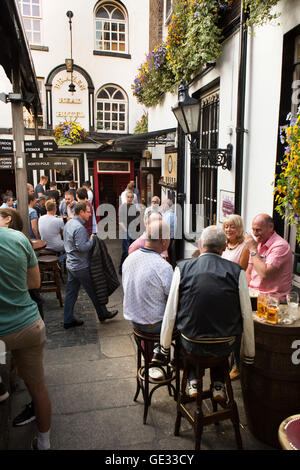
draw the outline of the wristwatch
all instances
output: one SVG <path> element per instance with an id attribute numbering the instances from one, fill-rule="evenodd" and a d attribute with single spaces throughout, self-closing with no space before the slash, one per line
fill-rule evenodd
<path id="1" fill-rule="evenodd" d="M 258 251 L 252 251 L 250 254 L 251 258 L 252 257 L 258 254 Z"/>

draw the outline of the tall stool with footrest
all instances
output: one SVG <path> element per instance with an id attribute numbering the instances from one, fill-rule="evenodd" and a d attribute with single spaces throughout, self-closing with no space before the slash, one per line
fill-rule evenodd
<path id="1" fill-rule="evenodd" d="M 137 386 L 136 393 L 133 400 L 136 401 L 140 391 L 142 391 L 144 403 L 144 407 L 143 424 L 146 424 L 148 409 L 151 404 L 151 399 L 154 391 L 163 386 L 168 386 L 169 395 L 174 397 L 176 402 L 179 391 L 180 380 L 179 361 L 179 350 L 180 346 L 179 341 L 179 333 L 175 331 L 172 337 L 172 345 L 174 353 L 173 367 L 171 363 L 166 366 L 155 365 L 161 372 L 161 378 L 155 379 L 149 376 L 149 370 L 152 365 L 151 363 L 153 352 L 154 343 L 159 343 L 160 339 L 160 335 L 148 334 L 134 329 L 133 334 L 137 347 Z M 144 360 L 144 365 L 142 365 L 142 357 Z M 175 382 L 175 386 L 173 385 L 173 381 Z"/>
<path id="2" fill-rule="evenodd" d="M 60 284 L 59 277 L 58 257 L 53 255 L 46 255 L 44 256 L 39 256 L 38 259 L 39 267 L 41 275 L 41 286 L 40 291 L 41 293 L 46 292 L 56 292 L 57 299 L 58 299 L 61 307 L 63 307 L 63 303 Z M 52 278 L 46 279 L 46 275 L 48 275 Z"/>
<path id="3" fill-rule="evenodd" d="M 236 441 L 238 449 L 242 449 L 242 441 L 240 433 L 239 417 L 236 403 L 234 400 L 233 392 L 229 372 L 229 366 L 228 357 L 197 356 L 184 350 L 184 367 L 180 391 L 177 403 L 177 415 L 174 434 L 178 436 L 179 434 L 182 416 L 186 418 L 193 426 L 195 435 L 195 450 L 200 450 L 202 434 L 204 426 L 213 423 L 218 424 L 220 421 L 230 419 L 234 427 Z M 208 390 L 203 390 L 203 378 L 206 370 L 215 367 L 222 367 L 224 371 L 226 388 L 228 401 L 223 403 L 215 401 L 213 395 L 212 382 Z M 188 377 L 191 366 L 196 369 L 197 389 L 197 393 L 196 397 L 189 397 L 186 393 L 186 389 Z M 210 399 L 212 404 L 212 412 L 204 415 L 202 408 L 202 401 L 206 399 Z M 185 405 L 191 402 L 196 402 L 196 408 L 194 417 Z M 216 409 L 219 403 L 222 408 L 221 410 Z"/>

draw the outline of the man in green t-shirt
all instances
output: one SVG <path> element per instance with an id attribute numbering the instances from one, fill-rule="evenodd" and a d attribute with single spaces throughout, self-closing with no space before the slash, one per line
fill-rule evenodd
<path id="1" fill-rule="evenodd" d="M 29 241 L 21 232 L 8 228 L 11 216 L 3 217 L 0 213 L 0 339 L 6 344 L 6 350 L 11 351 L 17 367 L 18 374 L 24 381 L 33 401 L 38 431 L 37 439 L 33 442 L 34 448 L 41 449 L 50 449 L 51 402 L 45 382 L 43 363 L 43 352 L 46 340 L 45 325 L 41 317 L 36 303 L 31 299 L 28 289 L 38 289 L 40 285 L 40 276 L 37 258 Z"/>

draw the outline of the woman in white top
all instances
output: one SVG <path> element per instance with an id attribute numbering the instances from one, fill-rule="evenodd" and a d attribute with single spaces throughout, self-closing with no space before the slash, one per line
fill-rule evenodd
<path id="1" fill-rule="evenodd" d="M 237 263 L 246 271 L 248 265 L 249 255 L 249 250 L 246 248 L 244 240 L 244 231 L 243 222 L 241 216 L 236 214 L 228 215 L 223 223 L 223 229 L 226 235 L 226 250 L 223 252 L 222 257 L 229 260 Z"/>
<path id="2" fill-rule="evenodd" d="M 222 257 L 238 264 L 246 271 L 248 265 L 249 255 L 249 250 L 246 248 L 244 240 L 244 229 L 242 217 L 236 214 L 228 215 L 223 223 L 223 229 L 226 235 L 226 248 L 222 255 Z M 239 368 L 240 362 L 240 341 L 236 341 L 236 346 L 233 351 L 233 366 L 230 373 L 230 378 L 233 380 L 240 377 L 240 372 Z"/>

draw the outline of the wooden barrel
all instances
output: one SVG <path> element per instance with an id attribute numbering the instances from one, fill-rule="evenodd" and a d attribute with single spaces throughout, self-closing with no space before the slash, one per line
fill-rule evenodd
<path id="1" fill-rule="evenodd" d="M 278 430 L 282 421 L 292 415 L 300 413 L 300 364 L 296 364 L 300 359 L 300 320 L 291 325 L 272 325 L 254 320 L 255 340 L 255 360 L 253 365 L 241 364 L 241 384 L 248 427 L 256 438 L 273 447 L 280 448 L 278 437 Z M 298 341 L 298 350 L 292 348 L 294 341 Z"/>

